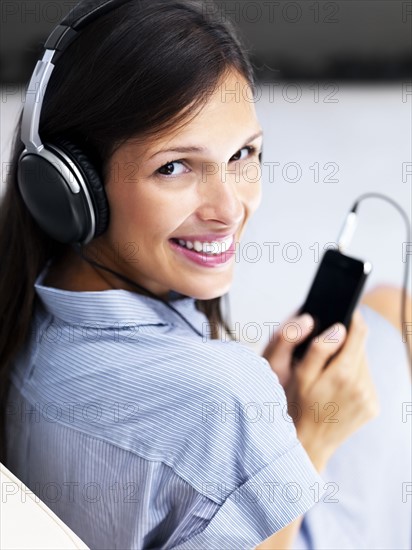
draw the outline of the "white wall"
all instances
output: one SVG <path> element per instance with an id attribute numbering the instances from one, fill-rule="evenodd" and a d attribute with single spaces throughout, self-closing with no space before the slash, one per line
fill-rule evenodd
<path id="1" fill-rule="evenodd" d="M 255 105 L 265 133 L 263 162 L 280 162 L 274 173 L 274 181 L 269 181 L 269 167 L 263 167 L 263 201 L 244 237 L 244 242 L 259 243 L 262 258 L 255 263 L 247 260 L 248 250 L 243 248 L 230 298 L 233 322 L 238 321 L 241 335 L 249 344 L 262 331 L 262 338 L 253 344 L 260 350 L 266 342 L 268 331 L 263 322 L 274 321 L 280 322 L 293 313 L 303 302 L 318 265 L 313 248 L 316 242 L 320 249 L 328 242 L 336 242 L 346 213 L 358 196 L 371 191 L 385 193 L 402 205 L 411 218 L 411 175 L 402 177 L 402 169 L 411 169 L 411 143 L 411 123 L 412 95 L 407 93 L 412 87 L 400 84 L 363 86 L 320 84 L 318 98 L 315 94 L 318 88 L 310 83 L 298 85 L 279 84 L 272 90 L 262 85 L 267 94 Z M 406 226 L 393 206 L 379 199 L 366 199 L 359 208 L 359 225 L 352 244 L 346 253 L 372 262 L 374 268 L 365 289 L 380 283 L 402 284 L 405 265 L 402 260 L 402 246 L 406 239 Z M 268 248 L 263 242 L 279 242 L 271 264 Z M 292 260 L 298 249 L 302 257 L 296 262 L 287 259 L 288 243 L 297 242 L 297 248 L 289 247 L 289 256 Z M 337 169 L 336 182 L 328 182 L 327 175 Z M 315 182 L 314 164 L 319 163 L 319 182 Z M 252 259 L 259 249 L 251 247 L 249 251 Z M 300 180 L 292 183 L 298 172 L 302 172 Z M 256 330 L 250 325 L 249 333 L 245 324 L 256 323 Z M 325 169 L 325 163 L 334 163 Z"/>
<path id="2" fill-rule="evenodd" d="M 266 342 L 268 333 L 264 322 L 281 322 L 302 304 L 318 265 L 313 248 L 319 246 L 320 252 L 327 242 L 335 242 L 348 209 L 360 194 L 371 191 L 385 193 L 402 205 L 411 217 L 411 175 L 401 174 L 411 164 L 411 131 L 412 87 L 402 84 L 359 86 L 316 83 L 263 85 L 258 86 L 256 108 L 264 132 L 263 201 L 245 233 L 237 258 L 234 283 L 230 293 L 231 321 L 238 324 L 238 333 L 244 342 L 260 351 Z M 406 239 L 406 229 L 400 216 L 392 206 L 378 199 L 367 199 L 359 208 L 360 216 L 358 230 L 348 253 L 372 262 L 374 268 L 365 289 L 380 283 L 401 285 L 405 266 L 402 256 L 402 247 Z M 7 168 L 11 134 L 22 101 L 20 92 L 8 95 L 3 88 L 1 108 L 1 136 L 2 184 Z M 272 262 L 265 242 L 278 242 Z M 316 162 L 319 167 L 319 182 L 315 181 Z M 301 255 L 299 261 L 291 261 L 298 250 Z M 278 163 L 271 174 L 268 163 Z M 261 254 L 259 261 L 253 261 L 257 252 Z M 299 172 L 300 181 L 293 181 Z M 261 338 L 253 341 L 261 331 Z"/>

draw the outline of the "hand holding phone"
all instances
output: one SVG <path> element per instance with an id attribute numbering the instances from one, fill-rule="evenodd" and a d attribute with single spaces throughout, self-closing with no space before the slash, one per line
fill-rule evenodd
<path id="1" fill-rule="evenodd" d="M 283 385 L 288 403 L 288 412 L 294 422 L 299 439 L 318 471 L 322 471 L 337 448 L 354 432 L 379 413 L 379 401 L 368 366 L 365 347 L 367 335 L 367 326 L 356 306 L 371 268 L 370 263 L 348 257 L 336 250 L 327 250 L 324 255 L 305 302 L 296 315 L 308 312 L 315 321 L 314 329 L 301 323 L 302 333 L 297 344 L 290 340 L 283 330 L 279 330 L 264 352 L 265 357 Z M 346 328 L 346 334 L 341 330 L 334 333 L 330 327 L 341 322 Z M 293 365 L 293 356 L 299 359 L 297 365 Z M 324 332 L 317 341 L 312 339 Z"/>

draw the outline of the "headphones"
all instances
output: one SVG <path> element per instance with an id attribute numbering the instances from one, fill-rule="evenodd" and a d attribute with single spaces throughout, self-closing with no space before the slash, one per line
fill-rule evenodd
<path id="1" fill-rule="evenodd" d="M 130 0 L 84 0 L 75 6 L 52 32 L 46 40 L 42 59 L 37 62 L 27 90 L 36 90 L 33 98 L 27 91 L 22 120 L 21 140 L 26 147 L 18 159 L 17 177 L 19 189 L 26 206 L 40 227 L 51 237 L 57 241 L 73 245 L 72 249 L 86 261 L 98 268 L 108 271 L 159 301 L 173 311 L 198 335 L 203 337 L 203 333 L 195 327 L 176 309 L 167 301 L 162 299 L 134 281 L 84 256 L 81 247 L 106 230 L 109 220 L 109 205 L 100 175 L 87 156 L 77 145 L 65 139 L 60 139 L 55 143 L 42 143 L 39 133 L 39 125 L 43 100 L 50 77 L 58 58 L 88 24 Z"/>
<path id="2" fill-rule="evenodd" d="M 107 228 L 109 220 L 109 206 L 100 175 L 87 156 L 77 145 L 65 139 L 56 140 L 56 143 L 42 143 L 39 133 L 39 127 L 42 105 L 46 89 L 56 62 L 62 53 L 76 38 L 81 30 L 96 19 L 130 0 L 85 0 L 75 6 L 53 31 L 45 41 L 43 58 L 38 61 L 31 78 L 28 90 L 36 90 L 33 94 L 26 93 L 25 105 L 23 110 L 21 138 L 25 148 L 18 160 L 17 181 L 24 203 L 38 224 L 50 237 L 62 243 L 85 244 L 103 233 Z"/>

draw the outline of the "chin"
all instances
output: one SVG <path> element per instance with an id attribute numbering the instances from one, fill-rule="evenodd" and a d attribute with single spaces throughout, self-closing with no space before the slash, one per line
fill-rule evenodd
<path id="1" fill-rule="evenodd" d="M 192 297 L 199 300 L 211 300 L 222 296 L 230 290 L 231 282 L 229 280 L 226 284 L 202 286 L 201 288 L 198 286 L 192 286 L 184 291 L 180 291 L 184 294 Z"/>

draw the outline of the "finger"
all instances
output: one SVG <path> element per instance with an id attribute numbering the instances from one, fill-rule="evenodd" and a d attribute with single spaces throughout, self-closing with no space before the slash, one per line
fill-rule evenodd
<path id="1" fill-rule="evenodd" d="M 330 367 L 334 364 L 338 365 L 339 368 L 348 369 L 348 371 L 358 372 L 362 364 L 361 358 L 364 352 L 365 342 L 368 332 L 368 328 L 358 308 L 353 314 L 348 333 L 345 343 L 337 357 L 331 362 Z"/>
<path id="2" fill-rule="evenodd" d="M 282 356 L 291 354 L 291 350 L 308 336 L 313 329 L 314 325 L 313 318 L 308 314 L 304 314 L 302 315 L 297 315 L 286 320 L 282 324 L 271 336 L 267 349 L 268 353 L 272 356 L 281 354 Z"/>
<path id="3" fill-rule="evenodd" d="M 314 319 L 307 313 L 293 317 L 283 323 L 278 332 L 278 336 L 279 340 L 278 345 L 282 352 L 286 351 L 291 355 L 294 348 L 307 338 L 314 328 Z"/>
<path id="4" fill-rule="evenodd" d="M 306 384 L 310 385 L 319 376 L 328 360 L 341 348 L 347 335 L 345 326 L 341 323 L 338 323 L 329 327 L 317 337 L 313 339 L 306 353 L 301 361 L 297 365 L 297 369 L 301 376 L 304 376 Z"/>
<path id="5" fill-rule="evenodd" d="M 370 371 L 367 359 L 366 354 L 362 352 L 360 360 L 360 370 L 352 384 L 351 383 L 353 394 L 353 400 L 359 404 L 359 409 L 364 415 L 366 420 L 373 418 L 379 413 L 379 400 L 375 385 Z"/>
<path id="6" fill-rule="evenodd" d="M 298 315 L 285 321 L 275 334 L 273 339 L 264 350 L 263 357 L 267 359 L 271 365 L 272 370 L 277 374 L 280 380 L 286 381 L 290 375 L 291 363 L 293 349 L 301 341 L 308 336 L 314 326 L 313 319 L 309 316 Z"/>

